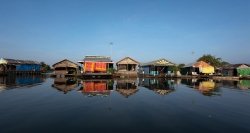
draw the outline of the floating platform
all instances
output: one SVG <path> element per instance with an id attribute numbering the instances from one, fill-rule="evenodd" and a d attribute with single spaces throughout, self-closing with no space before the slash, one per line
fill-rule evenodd
<path id="1" fill-rule="evenodd" d="M 136 78 L 140 76 L 136 73 L 134 72 L 133 72 L 117 72 L 113 74 L 113 77 L 118 78 Z"/>
<path id="2" fill-rule="evenodd" d="M 17 75 L 40 75 L 41 73 L 41 71 L 2 71 L 1 73 L 0 71 L 0 76 Z"/>
<path id="3" fill-rule="evenodd" d="M 79 76 L 77 76 L 83 79 L 112 79 L 113 78 L 113 74 L 105 73 L 86 73 L 82 74 Z"/>
<path id="4" fill-rule="evenodd" d="M 50 77 L 58 78 L 71 77 L 76 77 L 78 76 L 73 74 L 69 74 L 63 75 L 64 74 L 59 75 L 58 73 L 58 75 L 54 74 L 51 74 Z"/>
<path id="5" fill-rule="evenodd" d="M 199 79 L 206 79 L 221 80 L 229 80 L 233 81 L 246 80 L 250 80 L 250 76 L 243 77 L 231 76 L 225 76 L 209 75 L 183 75 L 179 76 L 163 75 L 155 75 L 157 76 L 149 75 L 143 75 L 141 74 L 137 76 L 140 78 L 162 78 L 171 79 L 175 78 L 184 79 L 190 79 L 194 78 Z"/>

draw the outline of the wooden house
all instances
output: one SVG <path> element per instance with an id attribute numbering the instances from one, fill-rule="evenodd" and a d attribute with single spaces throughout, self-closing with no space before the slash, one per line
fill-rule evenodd
<path id="1" fill-rule="evenodd" d="M 184 75 L 211 75 L 215 73 L 215 68 L 209 64 L 203 61 L 198 61 L 198 62 L 190 64 L 189 64 L 185 66 L 181 69 L 181 74 Z"/>
<path id="2" fill-rule="evenodd" d="M 246 64 L 231 64 L 233 65 L 229 65 L 222 67 L 222 68 L 221 72 L 223 76 L 249 76 L 250 74 L 250 67 Z"/>
<path id="3" fill-rule="evenodd" d="M 111 69 L 113 69 L 113 64 L 114 64 L 110 57 L 104 56 L 84 56 L 86 57 L 82 60 L 84 61 L 78 61 L 83 65 L 82 69 L 83 67 L 83 73 L 97 73 L 95 74 L 105 73 L 103 74 L 111 73 Z"/>
<path id="4" fill-rule="evenodd" d="M 115 73 L 122 75 L 138 76 L 137 75 L 138 71 L 138 67 L 140 63 L 137 61 L 129 57 L 126 57 L 122 59 L 116 63 L 117 68 L 117 72 Z"/>
<path id="5" fill-rule="evenodd" d="M 58 62 L 53 65 L 54 70 L 54 74 L 61 77 L 68 76 L 72 76 L 76 75 L 80 73 L 79 66 L 79 65 L 73 62 L 66 59 L 63 60 Z"/>
<path id="6" fill-rule="evenodd" d="M 142 64 L 140 67 L 140 72 L 141 74 L 152 75 L 160 75 L 170 73 L 172 65 L 173 66 L 175 66 L 175 64 L 165 59 L 160 59 L 146 63 Z"/>
<path id="7" fill-rule="evenodd" d="M 41 70 L 41 64 L 39 62 L 28 60 L 21 60 L 11 59 L 1 58 L 0 61 L 0 71 L 2 72 L 19 71 L 26 72 L 30 71 L 35 72 L 40 72 Z"/>

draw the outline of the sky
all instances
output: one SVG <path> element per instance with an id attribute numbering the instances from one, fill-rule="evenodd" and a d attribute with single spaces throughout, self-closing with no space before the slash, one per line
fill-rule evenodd
<path id="1" fill-rule="evenodd" d="M 0 58 L 26 59 L 30 60 L 43 61 L 51 65 L 63 59 L 68 59 L 76 62 L 82 60 L 85 55 L 97 55 L 112 56 L 113 61 L 117 61 L 127 56 L 131 57 L 141 62 L 147 62 L 161 58 L 165 58 L 175 63 L 189 63 L 194 62 L 200 57 L 205 54 L 210 54 L 220 58 L 231 63 L 250 63 L 250 0 L 0 0 Z"/>

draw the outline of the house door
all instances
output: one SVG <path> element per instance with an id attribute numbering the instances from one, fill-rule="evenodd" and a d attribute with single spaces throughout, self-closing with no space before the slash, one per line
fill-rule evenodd
<path id="1" fill-rule="evenodd" d="M 131 71 L 132 69 L 132 65 L 130 63 L 128 66 L 128 71 Z"/>

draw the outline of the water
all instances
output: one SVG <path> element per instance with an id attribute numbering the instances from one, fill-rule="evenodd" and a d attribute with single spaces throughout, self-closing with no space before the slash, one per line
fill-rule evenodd
<path id="1" fill-rule="evenodd" d="M 227 81 L 196 80 L 198 79 L 180 80 L 146 79 L 103 80 L 87 81 L 76 79 L 56 79 L 40 77 L 10 77 L 6 78 L 0 77 L 0 133 L 19 132 L 31 133 L 36 132 L 47 133 L 62 132 L 155 132 L 203 132 L 207 133 L 216 132 L 250 132 L 250 81 L 243 81 L 237 82 Z"/>

